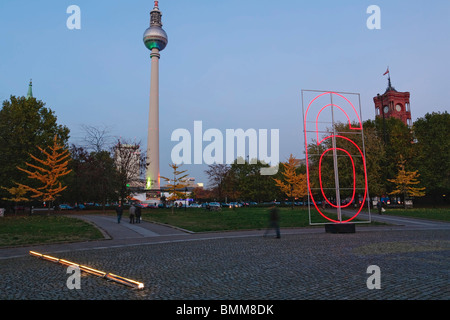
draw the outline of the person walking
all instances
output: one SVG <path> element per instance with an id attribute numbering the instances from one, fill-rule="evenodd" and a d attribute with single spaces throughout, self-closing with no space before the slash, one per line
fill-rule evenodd
<path id="1" fill-rule="evenodd" d="M 377 204 L 378 214 L 381 215 L 382 215 L 382 204 L 380 200 L 378 200 Z"/>
<path id="2" fill-rule="evenodd" d="M 268 234 L 270 230 L 274 229 L 276 233 L 276 237 L 278 240 L 281 236 L 280 233 L 280 229 L 279 220 L 280 222 L 279 212 L 278 208 L 276 206 L 272 206 L 269 210 L 269 226 L 266 231 L 264 235 L 265 238 Z"/>
<path id="3" fill-rule="evenodd" d="M 116 206 L 115 212 L 116 210 L 117 217 L 117 221 L 120 225 L 120 223 L 123 213 L 123 208 L 121 204 L 119 204 L 117 208 Z"/>
<path id="4" fill-rule="evenodd" d="M 141 219 L 141 207 L 142 206 L 138 205 L 137 204 L 135 212 L 136 216 L 136 223 L 140 223 Z"/>
<path id="5" fill-rule="evenodd" d="M 136 207 L 132 204 L 129 209 L 129 213 L 130 223 L 133 224 L 135 223 L 135 215 Z"/>

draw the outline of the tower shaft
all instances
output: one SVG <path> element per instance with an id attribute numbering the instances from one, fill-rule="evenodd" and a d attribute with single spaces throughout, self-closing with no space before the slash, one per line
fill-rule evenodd
<path id="1" fill-rule="evenodd" d="M 149 120 L 148 135 L 147 154 L 149 165 L 147 169 L 146 179 L 147 183 L 147 189 L 160 190 L 160 173 L 159 140 L 159 62 L 160 56 L 158 48 L 153 48 L 151 55 L 151 78 L 150 99 Z"/>

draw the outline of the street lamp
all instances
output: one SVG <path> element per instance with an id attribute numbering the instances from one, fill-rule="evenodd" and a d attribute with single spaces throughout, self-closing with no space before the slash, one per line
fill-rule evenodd
<path id="1" fill-rule="evenodd" d="M 186 186 L 185 189 L 185 210 L 186 212 L 187 204 L 187 190 L 188 190 Z"/>

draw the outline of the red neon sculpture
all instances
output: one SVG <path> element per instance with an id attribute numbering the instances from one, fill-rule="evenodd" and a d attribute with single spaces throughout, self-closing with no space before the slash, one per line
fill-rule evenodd
<path id="1" fill-rule="evenodd" d="M 338 209 L 347 208 L 354 201 L 356 192 L 356 174 L 355 163 L 352 157 L 348 151 L 344 149 L 335 147 L 337 148 L 329 148 L 322 153 L 319 163 L 319 179 L 321 192 L 326 202 L 334 208 L 340 208 Z M 330 202 L 325 195 L 322 183 L 322 159 L 328 152 L 336 150 L 344 152 L 351 160 L 353 172 L 353 192 L 351 201 L 346 205 L 341 205 L 339 202 L 336 206 Z M 305 139 L 306 161 L 309 194 L 316 209 L 322 217 L 334 223 L 348 223 L 355 219 L 360 213 L 364 206 L 367 196 L 367 174 L 365 157 L 360 147 L 355 142 L 348 138 L 340 135 L 331 135 L 319 141 L 318 119 L 320 115 L 326 108 L 335 107 L 345 115 L 348 121 L 350 130 L 363 131 L 362 124 L 359 114 L 353 104 L 344 96 L 338 93 L 332 92 L 326 92 L 319 95 L 310 102 L 304 116 L 304 126 L 306 129 L 306 122 L 308 113 L 313 103 L 318 99 L 326 95 L 336 95 L 344 99 L 352 108 L 358 120 L 359 126 L 353 127 L 348 114 L 340 106 L 333 104 L 325 105 L 318 113 L 316 117 L 315 130 L 317 145 L 320 145 L 324 142 L 330 139 L 343 139 L 354 145 L 360 154 L 363 162 L 364 176 L 365 181 L 364 188 L 364 197 L 355 215 L 346 221 L 335 220 L 330 218 L 319 208 L 312 192 L 311 193 L 310 172 L 310 164 L 308 156 L 307 133 L 305 128 Z"/>

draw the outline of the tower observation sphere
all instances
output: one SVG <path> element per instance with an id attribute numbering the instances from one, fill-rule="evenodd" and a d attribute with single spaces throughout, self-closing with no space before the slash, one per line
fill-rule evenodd
<path id="1" fill-rule="evenodd" d="M 157 49 L 160 51 L 164 50 L 167 45 L 168 41 L 168 37 L 166 33 L 162 28 L 162 14 L 158 6 L 158 1 L 155 1 L 155 5 L 153 9 L 150 14 L 151 16 L 150 26 L 145 32 L 143 38 L 144 43 L 146 47 L 150 50 Z"/>

